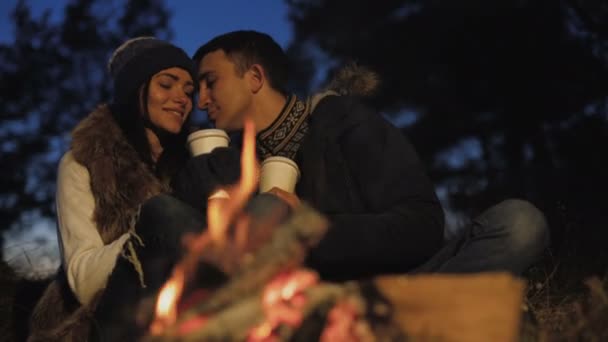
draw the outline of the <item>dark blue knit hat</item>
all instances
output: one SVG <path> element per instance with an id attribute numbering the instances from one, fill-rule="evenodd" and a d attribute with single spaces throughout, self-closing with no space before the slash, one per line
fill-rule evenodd
<path id="1" fill-rule="evenodd" d="M 108 63 L 108 69 L 113 79 L 114 89 L 114 102 L 118 104 L 126 104 L 136 100 L 138 89 L 155 74 L 165 69 L 173 67 L 178 67 L 187 71 L 191 76 L 193 80 L 196 80 L 195 64 L 183 50 L 168 42 L 151 37 L 137 37 L 126 41 L 114 51 Z"/>

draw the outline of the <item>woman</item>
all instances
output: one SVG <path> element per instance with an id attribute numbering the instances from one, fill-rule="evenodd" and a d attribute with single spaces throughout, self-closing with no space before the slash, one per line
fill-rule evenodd
<path id="1" fill-rule="evenodd" d="M 200 230 L 204 221 L 199 212 L 169 196 L 173 183 L 185 188 L 189 182 L 199 182 L 200 199 L 206 199 L 209 191 L 219 183 L 230 183 L 237 179 L 236 170 L 216 176 L 211 172 L 219 161 L 239 156 L 229 152 L 225 158 L 219 150 L 215 159 L 207 157 L 189 159 L 186 147 L 187 124 L 192 110 L 196 79 L 193 63 L 183 50 L 166 42 L 150 37 L 129 39 L 114 52 L 108 65 L 114 84 L 113 103 L 99 107 L 78 124 L 73 133 L 71 148 L 62 158 L 59 166 L 56 201 L 62 267 L 53 283 L 47 289 L 32 314 L 30 340 L 85 340 L 89 332 L 91 314 L 110 301 L 103 293 L 106 287 L 120 288 L 124 291 L 121 300 L 128 302 L 158 288 L 167 276 L 180 253 L 180 236 L 187 231 Z M 189 178 L 195 172 L 196 179 Z"/>

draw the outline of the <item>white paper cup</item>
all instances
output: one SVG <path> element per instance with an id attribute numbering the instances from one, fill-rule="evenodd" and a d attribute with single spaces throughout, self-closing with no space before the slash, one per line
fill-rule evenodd
<path id="1" fill-rule="evenodd" d="M 300 177 L 300 170 L 296 163 L 289 158 L 277 156 L 273 156 L 266 159 L 262 162 L 261 166 L 259 188 L 261 192 L 266 192 L 275 187 L 277 187 L 287 192 L 294 193 L 296 183 L 297 183 Z"/>
<path id="2" fill-rule="evenodd" d="M 192 156 L 194 156 L 209 153 L 214 149 L 218 147 L 227 147 L 230 141 L 229 137 L 226 132 L 220 129 L 202 129 L 204 130 L 199 130 L 192 133 L 188 135 L 187 142 Z"/>

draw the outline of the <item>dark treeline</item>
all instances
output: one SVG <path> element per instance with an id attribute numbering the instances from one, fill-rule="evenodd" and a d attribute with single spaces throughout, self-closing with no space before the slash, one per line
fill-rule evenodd
<path id="1" fill-rule="evenodd" d="M 552 256 L 585 274 L 604 273 L 608 264 L 608 199 L 608 20 L 608 1 L 588 0 L 408 1 L 304 1 L 290 0 L 290 17 L 295 27 L 295 38 L 290 50 L 305 70 L 320 60 L 331 62 L 330 72 L 345 62 L 354 61 L 372 68 L 380 73 L 383 88 L 371 101 L 374 106 L 393 116 L 405 111 L 415 112 L 418 120 L 404 128 L 428 166 L 434 181 L 447 187 L 451 205 L 471 215 L 504 198 L 518 197 L 530 200 L 545 211 L 550 222 L 553 240 Z M 310 78 L 302 77 L 297 85 L 304 89 L 312 83 Z M 445 156 L 457 149 L 460 161 L 452 162 Z"/>

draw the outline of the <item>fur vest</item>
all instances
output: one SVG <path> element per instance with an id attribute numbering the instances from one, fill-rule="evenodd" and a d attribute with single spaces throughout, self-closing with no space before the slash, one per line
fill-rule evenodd
<path id="1" fill-rule="evenodd" d="M 102 105 L 90 114 L 78 124 L 72 134 L 71 150 L 76 161 L 81 164 L 88 170 L 90 177 L 90 186 L 95 202 L 93 217 L 101 237 L 106 245 L 133 228 L 141 204 L 146 200 L 160 193 L 169 191 L 168 182 L 161 182 L 141 159 L 136 151 L 127 140 L 110 112 L 108 106 Z M 91 315 L 96 305 L 96 300 L 85 306 L 80 305 L 69 287 L 64 271 L 60 269 L 54 280 L 48 287 L 35 307 L 30 320 L 30 334 L 29 341 L 83 341 L 87 339 Z"/>

